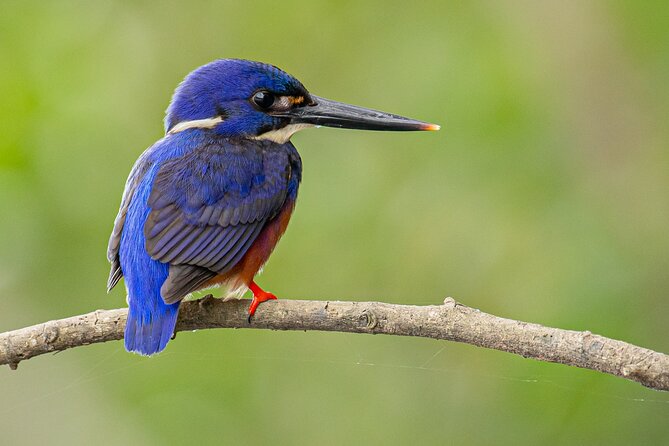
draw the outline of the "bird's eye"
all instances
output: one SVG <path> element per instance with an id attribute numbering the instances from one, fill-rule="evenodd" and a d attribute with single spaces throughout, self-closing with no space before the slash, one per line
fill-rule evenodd
<path id="1" fill-rule="evenodd" d="M 255 104 L 262 109 L 269 109 L 274 103 L 276 98 L 275 95 L 268 91 L 263 90 L 255 93 L 252 99 Z"/>

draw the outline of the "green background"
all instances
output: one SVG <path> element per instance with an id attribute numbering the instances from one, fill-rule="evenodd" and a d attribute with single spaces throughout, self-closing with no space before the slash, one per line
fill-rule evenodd
<path id="1" fill-rule="evenodd" d="M 293 222 L 258 282 L 282 298 L 368 300 L 413 304 L 439 304 L 447 296 L 496 315 L 570 329 L 587 330 L 661 351 L 669 352 L 669 232 L 669 2 L 608 1 L 604 2 L 290 2 L 0 2 L 0 331 L 124 304 L 123 286 L 106 295 L 106 245 L 128 172 L 137 156 L 162 135 L 162 118 L 173 89 L 189 70 L 219 57 L 238 57 L 270 62 L 295 75 L 315 94 L 442 124 L 439 133 L 380 133 L 324 129 L 304 131 L 292 138 L 304 160 L 304 178 Z M 125 353 L 120 342 L 84 347 L 23 362 L 16 372 L 0 368 L 0 444 L 198 444 L 213 443 L 246 444 L 669 444 L 669 396 L 611 376 L 458 344 L 420 339 L 329 333 L 211 330 L 179 335 L 162 355 L 148 359 Z"/>

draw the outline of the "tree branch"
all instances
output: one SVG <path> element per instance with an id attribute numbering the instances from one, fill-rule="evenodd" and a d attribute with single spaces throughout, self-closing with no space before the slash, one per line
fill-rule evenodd
<path id="1" fill-rule="evenodd" d="M 590 333 L 565 330 L 497 317 L 460 304 L 448 297 L 440 306 L 414 306 L 369 302 L 310 301 L 288 300 L 272 301 L 262 304 L 250 325 L 246 322 L 248 301 L 223 301 L 209 297 L 197 301 L 183 302 L 176 330 L 181 331 L 211 328 L 255 328 L 279 330 L 311 330 L 411 336 L 455 341 L 517 354 L 525 357 L 599 371 L 631 380 L 653 389 L 669 391 L 669 355 Z M 15 370 L 19 362 L 41 354 L 60 351 L 73 347 L 114 340 L 122 339 L 128 309 L 100 310 L 87 314 L 49 322 L 0 334 L 0 365 L 6 364 Z"/>

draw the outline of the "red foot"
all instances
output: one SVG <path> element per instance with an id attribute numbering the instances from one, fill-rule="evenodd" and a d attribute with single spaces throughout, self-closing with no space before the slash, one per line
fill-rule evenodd
<path id="1" fill-rule="evenodd" d="M 277 297 L 271 293 L 262 290 L 253 280 L 249 286 L 249 288 L 254 296 L 250 306 L 249 311 L 248 321 L 250 324 L 251 319 L 260 303 L 264 302 L 268 300 L 277 299 Z"/>

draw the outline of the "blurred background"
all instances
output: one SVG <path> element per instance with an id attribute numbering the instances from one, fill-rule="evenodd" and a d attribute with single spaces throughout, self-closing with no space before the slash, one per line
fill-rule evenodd
<path id="1" fill-rule="evenodd" d="M 587 330 L 669 353 L 669 232 L 669 3 L 660 1 L 438 2 L 112 2 L 2 2 L 0 24 L 0 332 L 103 308 L 125 306 L 123 286 L 106 295 L 106 247 L 126 177 L 136 157 L 163 134 L 162 117 L 174 88 L 189 71 L 216 58 L 235 57 L 271 62 L 296 76 L 315 94 L 442 124 L 439 133 L 397 134 L 320 129 L 301 132 L 292 139 L 304 158 L 304 178 L 296 213 L 259 283 L 282 298 L 368 300 L 421 305 L 441 303 L 446 296 L 496 315 L 570 329 Z M 163 355 L 148 359 L 125 353 L 120 342 L 88 346 L 23 362 L 15 372 L 0 368 L 0 430 L 3 444 L 207 444 L 446 444 L 668 444 L 669 396 L 611 376 L 458 344 L 420 339 L 328 333 L 212 330 L 180 334 Z"/>

